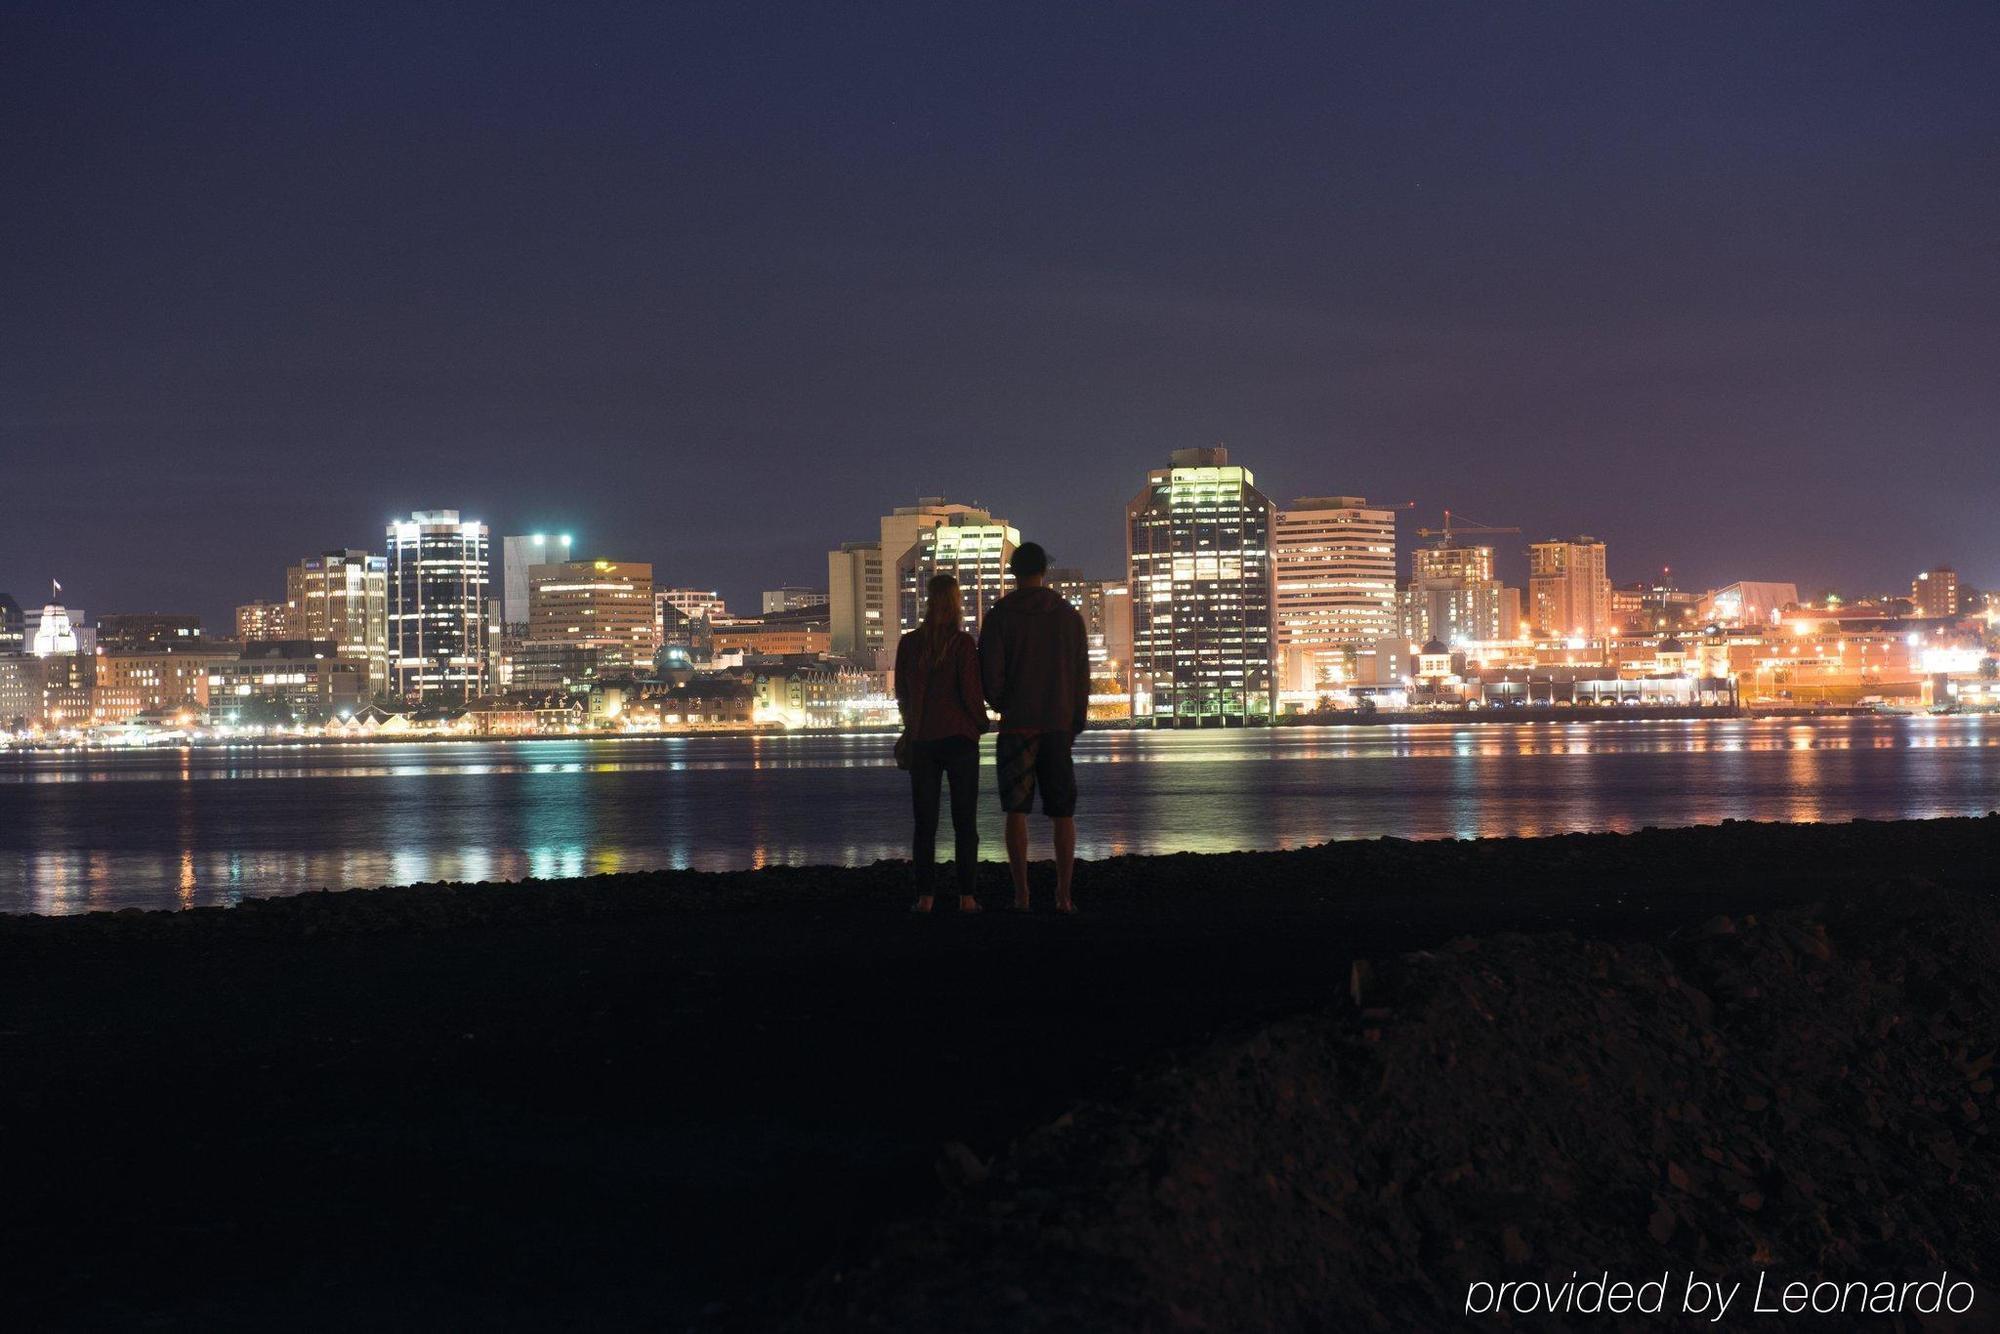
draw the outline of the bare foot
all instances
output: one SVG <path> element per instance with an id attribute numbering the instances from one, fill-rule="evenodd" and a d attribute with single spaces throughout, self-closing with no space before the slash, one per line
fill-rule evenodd
<path id="1" fill-rule="evenodd" d="M 928 913 L 932 910 L 934 899 L 933 895 L 920 895 L 915 900 L 909 910 L 914 913 Z"/>
<path id="2" fill-rule="evenodd" d="M 1016 896 L 1012 904 L 1012 910 L 1019 913 L 1026 913 L 1031 911 L 1031 904 L 1028 895 L 1023 894 Z"/>
<path id="3" fill-rule="evenodd" d="M 1057 899 L 1054 906 L 1056 911 L 1063 914 L 1072 914 L 1076 913 L 1076 907 L 1072 899 L 1066 895 Z"/>
<path id="4" fill-rule="evenodd" d="M 959 897 L 959 912 L 964 913 L 977 913 L 984 911 L 976 898 L 969 895 Z"/>

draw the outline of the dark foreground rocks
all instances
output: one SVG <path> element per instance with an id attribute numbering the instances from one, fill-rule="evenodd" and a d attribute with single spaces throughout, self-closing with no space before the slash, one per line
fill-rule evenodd
<path id="1" fill-rule="evenodd" d="M 886 1230 L 871 1264 L 825 1277 L 820 1294 L 826 1324 L 895 1329 L 1404 1330 L 1476 1325 L 1635 1329 L 1680 1325 L 1689 1277 L 1741 1287 L 1726 1327 L 2000 1328 L 2000 1156 L 1995 1155 L 1995 1044 L 2000 1041 L 2000 904 L 1908 875 L 1870 903 L 1713 919 L 1653 944 L 1580 940 L 1570 934 L 1469 937 L 1352 973 L 1354 1004 L 1281 1022 L 1198 1053 L 1118 1104 L 1083 1104 L 1036 1131 L 933 1214 Z M 1548 1316 L 1540 1297 L 1501 1298 L 1499 1283 L 1561 1284 L 1605 1275 L 1634 1282 L 1666 1276 L 1664 1314 Z M 1767 1308 L 1791 1281 L 1853 1283 L 1839 1312 L 1755 1315 L 1759 1275 Z M 1947 1273 L 1960 1280 L 1957 1320 L 1931 1295 L 1881 1289 Z"/>
<path id="2" fill-rule="evenodd" d="M 1463 1317 L 1467 1283 L 1581 1276 L 1974 1278 L 1978 1329 L 1994 1314 L 1995 904 L 2000 818 L 1922 823 L 1756 826 L 1474 843 L 1353 842 L 1286 853 L 1113 859 L 1081 870 L 1082 918 L 906 914 L 903 867 L 649 874 L 512 886 L 437 886 L 288 898 L 228 911 L 0 920 L 0 1324 L 25 1329 L 1398 1329 L 1486 1327 Z M 1812 1328 L 1951 1328 L 1863 1316 L 1818 1318 Z M 1003 892 L 999 867 L 981 867 L 990 907 Z"/>

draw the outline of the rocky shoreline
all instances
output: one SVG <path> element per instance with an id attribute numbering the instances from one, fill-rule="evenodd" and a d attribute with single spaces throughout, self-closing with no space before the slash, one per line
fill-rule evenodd
<path id="1" fill-rule="evenodd" d="M 1082 1105 L 1028 1134 L 994 1165 L 957 1157 L 953 1199 L 926 1217 L 886 1229 L 870 1263 L 823 1286 L 827 1326 L 896 1329 L 1439 1329 L 1465 1325 L 1645 1329 L 1704 1323 L 1674 1316 L 1730 1298 L 1731 1323 L 1792 1327 L 1976 1329 L 1996 1324 L 2000 1167 L 1993 1148 L 1995 1039 L 2000 1037 L 2000 918 L 1993 902 L 1912 882 L 1886 904 L 1715 918 L 1659 943 L 1582 940 L 1568 933 L 1467 938 L 1352 973 L 1352 1003 L 1284 1021 L 1202 1051 L 1118 1103 Z M 1634 1290 L 1635 1305 L 1549 1311 L 1578 1276 Z"/>
<path id="2" fill-rule="evenodd" d="M 31 1327 L 203 1329 L 403 1327 L 1161 1329 L 1564 1327 L 1544 1315 L 1462 1315 L 1468 1284 L 1587 1276 L 1922 1280 L 1944 1269 L 1977 1285 L 1976 1321 L 1994 1315 L 1993 1045 L 2000 1034 L 2000 817 L 1915 823 L 1755 826 L 1459 843 L 1357 842 L 1284 853 L 1110 859 L 1079 873 L 1083 918 L 908 916 L 900 865 L 311 894 L 194 912 L 0 919 L 0 1167 L 11 1184 L 0 1236 L 20 1275 L 9 1300 Z M 1981 1328 L 1907 1313 L 1846 1319 L 1844 1327 Z M 1598 1316 L 1576 1328 L 1674 1328 L 1673 1319 Z"/>

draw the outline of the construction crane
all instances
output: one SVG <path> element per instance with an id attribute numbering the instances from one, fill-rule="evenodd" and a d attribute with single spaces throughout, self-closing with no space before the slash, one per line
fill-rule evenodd
<path id="1" fill-rule="evenodd" d="M 1420 528 L 1415 531 L 1419 537 L 1443 537 L 1445 545 L 1449 546 L 1458 534 L 1519 534 L 1521 529 L 1514 526 L 1499 526 L 1483 524 L 1477 522 L 1454 524 L 1453 511 L 1448 508 L 1444 510 L 1443 526 L 1437 529 Z"/>

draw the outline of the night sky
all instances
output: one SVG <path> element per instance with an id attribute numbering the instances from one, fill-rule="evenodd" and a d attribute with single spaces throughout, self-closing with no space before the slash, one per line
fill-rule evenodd
<path id="1" fill-rule="evenodd" d="M 1608 541 L 1614 580 L 1673 567 L 1685 587 L 1749 578 L 1904 590 L 1918 567 L 1951 561 L 1972 584 L 2000 587 L 2000 5 L 1507 4 L 1262 7 L 935 5 L 89 5 L 8 6 L 0 32 L 0 589 L 38 603 L 52 574 L 89 611 L 192 609 L 219 624 L 236 601 L 281 596 L 284 564 L 330 545 L 382 546 L 384 520 L 411 507 L 456 507 L 505 531 L 572 530 L 584 554 L 655 560 L 661 581 L 719 586 L 737 603 L 778 582 L 824 582 L 827 547 L 873 535 L 877 514 L 920 493 L 987 502 L 1066 563 L 1119 572 L 1122 506 L 1171 448 L 1225 441 L 1274 497 L 1351 492 L 1524 528 L 1501 543 L 1516 577 L 1528 537 L 1588 530 Z"/>

